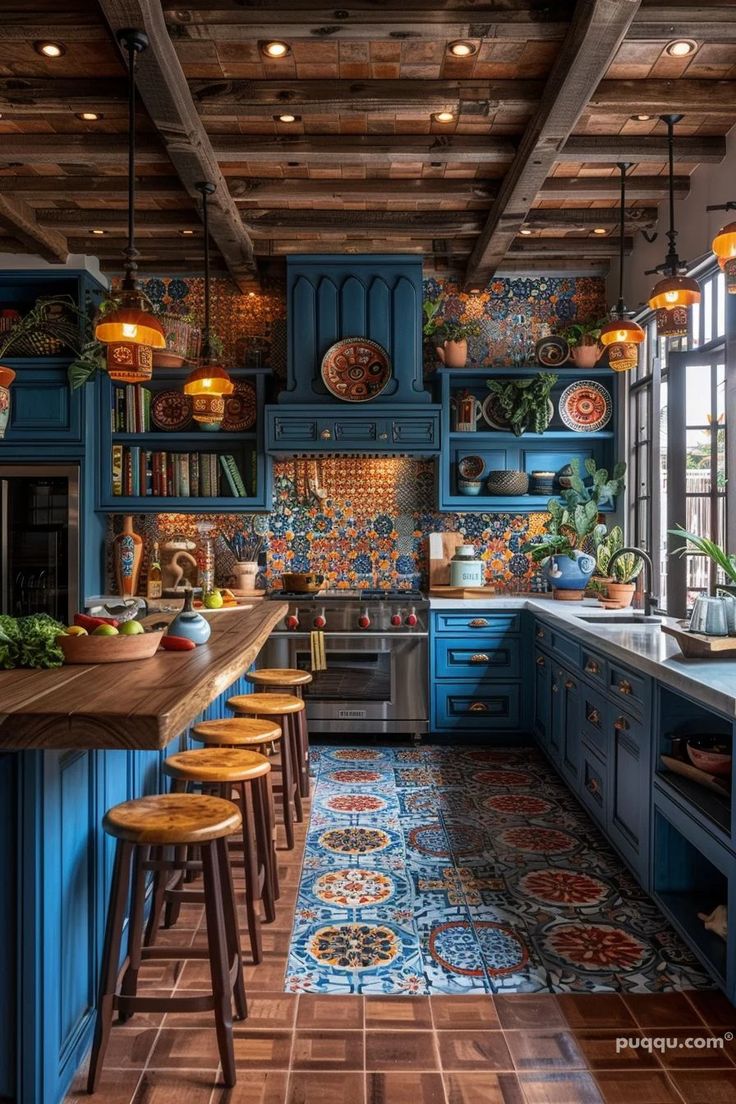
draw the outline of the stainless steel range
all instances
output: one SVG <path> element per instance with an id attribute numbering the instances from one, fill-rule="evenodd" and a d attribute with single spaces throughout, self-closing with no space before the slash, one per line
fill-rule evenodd
<path id="1" fill-rule="evenodd" d="M 428 602 L 419 591 L 325 590 L 310 595 L 273 592 L 270 597 L 289 602 L 288 614 L 277 625 L 261 655 L 263 666 L 311 669 L 311 633 L 316 630 L 324 633 L 326 670 L 313 672 L 313 681 L 304 689 L 311 734 L 408 734 L 418 739 L 428 731 Z"/>

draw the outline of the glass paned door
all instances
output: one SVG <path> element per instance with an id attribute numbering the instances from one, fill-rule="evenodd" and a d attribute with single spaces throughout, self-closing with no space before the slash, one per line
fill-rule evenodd
<path id="1" fill-rule="evenodd" d="M 726 540 L 727 503 L 726 458 L 726 386 L 725 349 L 721 346 L 704 352 L 671 352 L 668 373 L 667 401 L 668 449 L 667 511 L 668 527 L 682 525 L 689 531 L 724 545 Z M 698 554 L 672 555 L 683 543 L 671 535 L 668 539 L 668 613 L 684 617 L 697 595 L 711 592 L 720 579 L 711 561 Z"/>

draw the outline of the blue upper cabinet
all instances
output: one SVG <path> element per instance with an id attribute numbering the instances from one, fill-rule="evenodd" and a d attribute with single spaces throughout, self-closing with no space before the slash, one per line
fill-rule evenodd
<path id="1" fill-rule="evenodd" d="M 297 255 L 287 258 L 288 384 L 279 397 L 279 403 L 306 403 L 335 402 L 321 380 L 321 360 L 331 345 L 341 338 L 367 337 L 389 350 L 393 371 L 392 378 L 383 392 L 369 404 L 430 403 L 431 397 L 423 382 L 421 317 L 422 299 L 422 257 L 371 255 L 354 256 L 334 255 Z"/>

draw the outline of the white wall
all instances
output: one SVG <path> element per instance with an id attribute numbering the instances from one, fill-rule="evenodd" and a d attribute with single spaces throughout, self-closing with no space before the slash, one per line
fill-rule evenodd
<path id="1" fill-rule="evenodd" d="M 720 163 L 699 166 L 690 176 L 691 185 L 688 196 L 675 204 L 675 225 L 678 232 L 677 248 L 680 258 L 691 264 L 709 254 L 713 238 L 724 223 L 736 220 L 736 212 L 705 212 L 707 204 L 736 201 L 736 126 L 727 137 L 727 150 L 725 159 Z M 625 302 L 630 309 L 637 310 L 646 303 L 650 291 L 658 276 L 646 276 L 644 272 L 662 261 L 667 250 L 668 204 L 664 199 L 659 205 L 658 233 L 656 241 L 649 245 L 640 233 L 635 234 L 633 251 L 625 260 Z M 616 260 L 608 279 L 608 299 L 611 304 L 616 302 L 618 283 L 618 264 Z"/>

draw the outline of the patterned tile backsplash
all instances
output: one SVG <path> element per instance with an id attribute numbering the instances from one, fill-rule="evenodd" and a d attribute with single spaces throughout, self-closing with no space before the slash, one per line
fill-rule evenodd
<path id="1" fill-rule="evenodd" d="M 274 510 L 269 514 L 196 515 L 190 514 L 135 515 L 134 527 L 145 539 L 147 555 L 152 543 L 181 533 L 196 539 L 205 526 L 228 536 L 240 531 L 263 538 L 264 578 L 269 586 L 277 586 L 282 572 L 312 570 L 324 574 L 330 587 L 415 586 L 427 585 L 427 535 L 434 531 L 461 531 L 485 559 L 487 581 L 507 590 L 528 589 L 535 569 L 520 547 L 529 536 L 542 532 L 545 514 L 439 514 L 434 509 L 434 462 L 395 458 L 340 457 L 317 460 L 280 461 L 274 465 Z M 223 540 L 216 541 L 218 583 L 226 584 L 234 559 Z M 111 533 L 120 529 L 120 517 L 110 518 Z"/>

